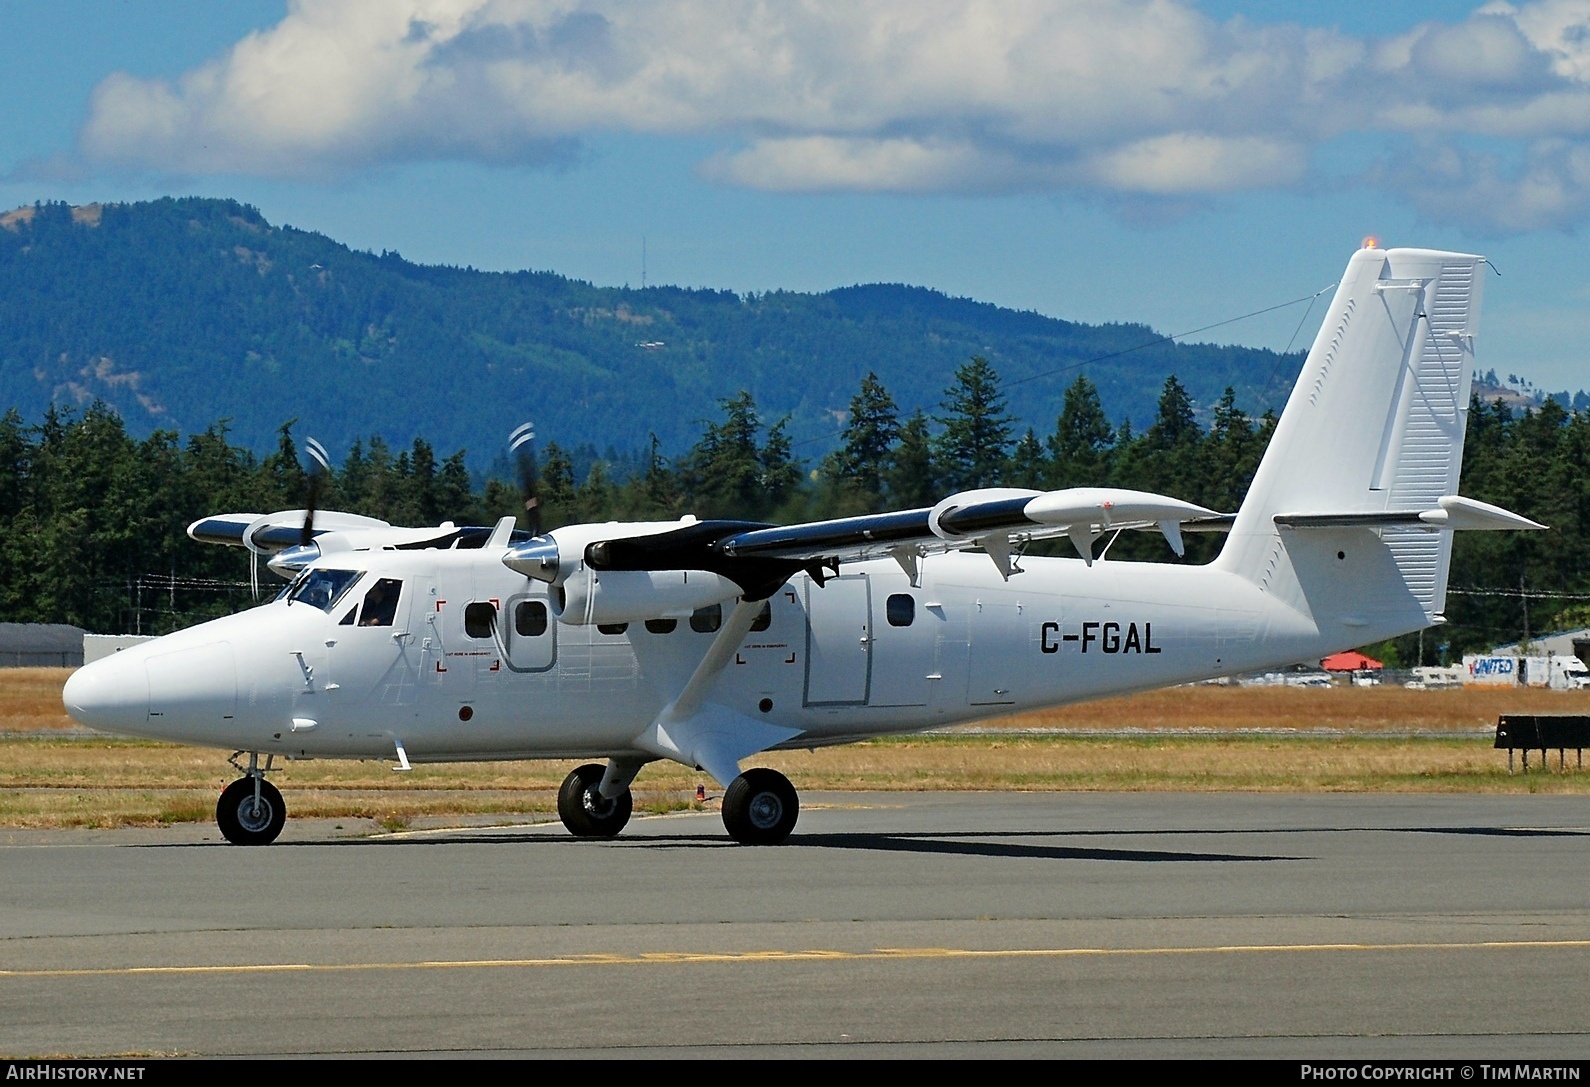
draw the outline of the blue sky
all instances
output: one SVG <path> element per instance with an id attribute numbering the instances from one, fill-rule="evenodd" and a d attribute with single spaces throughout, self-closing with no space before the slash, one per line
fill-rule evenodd
<path id="1" fill-rule="evenodd" d="M 170 193 L 236 196 L 272 219 L 426 262 L 547 269 L 605 284 L 640 284 L 644 241 L 648 282 L 744 290 L 819 290 L 859 282 L 897 280 L 1080 321 L 1140 320 L 1177 333 L 1312 292 L 1331 283 L 1360 239 L 1474 251 L 1492 257 L 1480 363 L 1554 389 L 1590 387 L 1590 255 L 1581 233 L 1590 212 L 1590 0 L 1376 5 L 1098 0 L 1080 3 L 818 2 L 802 6 L 555 0 L 412 0 L 198 3 L 56 2 L 0 5 L 8 61 L 0 75 L 0 202 L 134 200 Z M 1223 328 L 1209 338 L 1283 348 L 1297 330 L 1301 308 Z"/>

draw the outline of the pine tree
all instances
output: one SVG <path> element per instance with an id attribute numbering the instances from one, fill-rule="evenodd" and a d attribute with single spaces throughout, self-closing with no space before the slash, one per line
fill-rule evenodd
<path id="1" fill-rule="evenodd" d="M 766 440 L 758 456 L 761 469 L 760 483 L 762 488 L 764 505 L 760 508 L 763 515 L 770 515 L 789 500 L 802 482 L 800 463 L 793 457 L 791 440 L 788 435 L 788 416 L 769 428 Z"/>
<path id="2" fill-rule="evenodd" d="M 1047 443 L 1052 465 L 1049 485 L 1058 488 L 1105 485 L 1109 476 L 1109 455 L 1116 438 L 1103 410 L 1097 390 L 1085 375 L 1081 375 L 1066 389 L 1061 413 L 1056 422 L 1056 430 Z"/>
<path id="3" fill-rule="evenodd" d="M 434 525 L 440 522 L 441 503 L 436 484 L 436 462 L 433 449 L 424 439 L 416 437 L 409 454 L 407 478 L 408 506 L 416 523 L 423 525 Z"/>
<path id="4" fill-rule="evenodd" d="M 1034 489 L 1044 489 L 1051 470 L 1051 465 L 1034 430 L 1030 427 L 1016 445 L 1005 478 L 1007 486 Z"/>
<path id="5" fill-rule="evenodd" d="M 585 523 L 601 522 L 610 519 L 613 503 L 613 489 L 602 460 L 594 460 L 585 482 L 578 490 L 575 503 L 579 521 Z"/>
<path id="6" fill-rule="evenodd" d="M 1171 375 L 1165 382 L 1158 404 L 1157 417 L 1142 438 L 1140 456 L 1135 467 L 1139 474 L 1135 485 L 1145 490 L 1196 500 L 1204 489 L 1205 482 L 1199 470 L 1199 448 L 1203 435 L 1197 422 L 1191 397 L 1175 376 Z"/>
<path id="7" fill-rule="evenodd" d="M 920 508 L 934 505 L 945 495 L 941 493 L 944 489 L 938 480 L 928 422 L 922 411 L 917 410 L 901 425 L 899 440 L 891 454 L 885 482 L 890 504 L 899 508 Z"/>
<path id="8" fill-rule="evenodd" d="M 1212 428 L 1202 443 L 1198 477 L 1202 485 L 1197 492 L 1179 496 L 1225 512 L 1234 512 L 1240 504 L 1253 477 L 1262 449 L 1257 442 L 1252 420 L 1236 405 L 1234 388 L 1228 386 L 1214 408 Z"/>
<path id="9" fill-rule="evenodd" d="M 842 445 L 824 461 L 822 472 L 834 482 L 845 498 L 846 512 L 873 512 L 882 509 L 891 452 L 900 434 L 897 405 L 874 372 L 869 371 L 863 379 L 860 390 L 850 403 L 848 421 L 842 436 Z"/>
<path id="10" fill-rule="evenodd" d="M 450 519 L 460 524 L 467 524 L 472 521 L 485 519 L 477 515 L 478 504 L 472 492 L 470 476 L 464 462 L 465 452 L 461 450 L 446 458 L 436 476 L 435 492 L 438 520 Z"/>
<path id="11" fill-rule="evenodd" d="M 1191 397 L 1175 376 L 1171 375 L 1166 379 L 1158 404 L 1157 417 L 1145 436 L 1151 448 L 1161 451 L 1167 451 L 1197 440 L 1201 435 L 1196 419 Z"/>
<path id="12" fill-rule="evenodd" d="M 684 482 L 707 516 L 754 519 L 768 516 L 787 499 L 799 481 L 799 467 L 792 457 L 785 419 L 770 429 L 766 446 L 759 447 L 757 440 L 761 427 L 752 395 L 746 391 L 719 402 L 725 416 L 720 423 L 708 423 L 702 437 L 685 457 Z"/>
<path id="13" fill-rule="evenodd" d="M 937 419 L 944 428 L 936 442 L 935 454 L 944 485 L 953 490 L 993 486 L 999 483 L 1006 467 L 1011 443 L 1012 417 L 1005 413 L 1006 401 L 999 391 L 997 374 L 985 358 L 975 356 L 956 370 L 953 384 L 946 390 L 941 406 L 945 413 Z"/>
<path id="14" fill-rule="evenodd" d="M 307 477 L 300 460 L 291 431 L 298 421 L 294 419 L 286 422 L 279 428 L 277 450 L 262 463 L 262 475 L 267 488 L 266 501 L 274 509 L 301 507 L 308 498 Z"/>
<path id="15" fill-rule="evenodd" d="M 578 519 L 572 461 L 560 445 L 554 441 L 547 444 L 539 470 L 538 496 L 543 528 L 548 529 L 572 522 Z"/>
<path id="16" fill-rule="evenodd" d="M 664 519 L 678 516 L 681 506 L 678 479 L 667 459 L 661 454 L 661 443 L 654 431 L 650 437 L 645 469 L 630 489 L 633 493 L 630 503 L 630 515 L 644 519 Z"/>

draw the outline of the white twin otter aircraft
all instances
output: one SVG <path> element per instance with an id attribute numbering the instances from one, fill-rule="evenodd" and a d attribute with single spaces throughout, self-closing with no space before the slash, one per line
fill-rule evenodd
<path id="1" fill-rule="evenodd" d="M 1471 254 L 1365 247 L 1352 257 L 1243 505 L 1234 517 L 1161 495 L 1107 488 L 970 490 L 923 509 L 788 526 L 727 521 L 579 524 L 531 537 L 505 518 L 494 529 L 400 528 L 359 516 L 301 511 L 209 517 L 188 529 L 193 539 L 247 546 L 292 582 L 274 602 L 162 637 L 79 669 L 63 692 L 70 716 L 93 728 L 230 750 L 243 776 L 220 794 L 217 823 L 231 843 L 271 843 L 286 820 L 282 795 L 265 779 L 276 758 L 394 758 L 398 764 L 469 760 L 598 759 L 571 772 L 559 793 L 559 816 L 575 836 L 615 836 L 631 816 L 630 784 L 647 762 L 666 758 L 704 771 L 726 788 L 721 817 L 739 843 L 781 843 L 798 819 L 798 793 L 780 772 L 740 765 L 757 752 L 841 743 L 1288 664 L 1442 623 L 1453 531 L 1535 529 L 1538 523 L 1457 495 L 1484 262 Z M 1205 566 L 1107 561 L 1100 540 L 1123 529 L 1157 529 L 1180 555 L 1183 530 L 1230 532 L 1219 558 Z M 1021 556 L 1030 541 L 1067 535 L 1080 558 Z"/>

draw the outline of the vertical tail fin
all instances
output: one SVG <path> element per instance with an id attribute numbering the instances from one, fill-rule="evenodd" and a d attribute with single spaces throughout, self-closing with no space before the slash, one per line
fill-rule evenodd
<path id="1" fill-rule="evenodd" d="M 1457 494 L 1482 286 L 1483 257 L 1429 250 L 1364 248 L 1353 255 L 1217 563 L 1313 615 L 1323 628 L 1339 621 L 1347 645 L 1427 626 L 1443 611 L 1452 534 L 1405 515 L 1438 509 L 1440 498 Z"/>

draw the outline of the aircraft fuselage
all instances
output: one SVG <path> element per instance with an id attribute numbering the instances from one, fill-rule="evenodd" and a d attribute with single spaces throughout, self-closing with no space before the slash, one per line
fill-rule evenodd
<path id="1" fill-rule="evenodd" d="M 350 553 L 317 565 L 356 573 L 334 605 L 283 599 L 130 649 L 95 667 L 67 694 L 79 719 L 111 731 L 291 757 L 391 758 L 398 743 L 413 762 L 621 755 L 682 687 L 711 644 L 719 617 L 713 613 L 600 627 L 560 622 L 553 615 L 551 587 L 517 574 L 480 551 L 418 550 Z M 926 560 L 916 588 L 892 559 L 854 563 L 821 587 L 801 573 L 780 589 L 711 689 L 710 702 L 801 734 L 784 746 L 804 747 L 917 730 L 1282 664 L 1339 647 L 1304 614 L 1279 603 L 1246 579 L 1208 567 L 1028 557 L 1007 583 L 981 553 L 951 553 Z M 379 581 L 401 583 L 385 624 L 361 626 L 357 605 Z"/>

